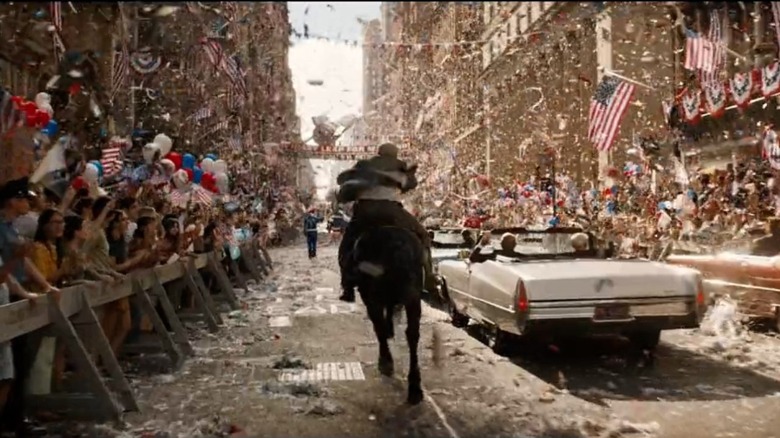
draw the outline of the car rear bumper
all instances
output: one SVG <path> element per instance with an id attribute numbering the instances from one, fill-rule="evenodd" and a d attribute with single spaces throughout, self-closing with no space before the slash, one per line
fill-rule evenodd
<path id="1" fill-rule="evenodd" d="M 516 334 L 534 334 L 547 333 L 554 335 L 624 333 L 634 331 L 648 331 L 693 328 L 698 328 L 703 309 L 697 307 L 694 299 L 686 297 L 672 299 L 648 298 L 631 300 L 560 302 L 531 302 L 529 314 L 517 321 Z M 618 304 L 630 306 L 630 317 L 618 320 L 598 320 L 593 317 L 597 307 L 611 304 Z"/>
<path id="2" fill-rule="evenodd" d="M 520 326 L 517 334 L 532 336 L 539 335 L 544 335 L 556 337 L 571 336 L 609 334 L 624 334 L 630 332 L 635 332 L 678 329 L 695 328 L 699 327 L 699 320 L 696 312 L 686 315 L 636 317 L 629 321 L 617 321 L 611 322 L 595 321 L 591 318 L 528 320 Z"/>

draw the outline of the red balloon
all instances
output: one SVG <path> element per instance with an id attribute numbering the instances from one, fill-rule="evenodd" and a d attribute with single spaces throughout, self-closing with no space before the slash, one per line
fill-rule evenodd
<path id="1" fill-rule="evenodd" d="M 164 157 L 172 161 L 174 165 L 176 170 L 177 170 L 181 169 L 182 163 L 182 159 L 181 155 L 175 152 L 170 152 Z"/>
<path id="2" fill-rule="evenodd" d="M 20 106 L 21 110 L 28 114 L 33 113 L 33 114 L 38 110 L 37 105 L 33 102 L 27 101 L 23 101 Z"/>
<path id="3" fill-rule="evenodd" d="M 184 169 L 188 177 L 188 179 L 190 182 L 193 181 L 194 177 L 194 173 L 192 169 Z"/>
<path id="4" fill-rule="evenodd" d="M 37 122 L 36 126 L 41 128 L 46 126 L 49 122 L 50 120 L 50 116 L 48 112 L 40 109 L 36 111 L 37 118 Z"/>
<path id="5" fill-rule="evenodd" d="M 88 185 L 82 176 L 78 176 L 72 181 L 71 185 L 75 190 L 79 190 L 88 187 Z"/>

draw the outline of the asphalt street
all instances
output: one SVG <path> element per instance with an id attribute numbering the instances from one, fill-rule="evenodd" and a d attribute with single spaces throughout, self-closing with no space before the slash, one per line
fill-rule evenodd
<path id="1" fill-rule="evenodd" d="M 272 251 L 276 269 L 270 277 L 238 294 L 246 304 L 245 309 L 226 314 L 223 330 L 213 335 L 197 325 L 189 325 L 197 352 L 179 372 L 161 374 L 152 355 L 128 366 L 143 411 L 128 415 L 122 428 L 92 428 L 107 436 L 224 436 L 229 430 L 262 437 L 564 437 L 727 437 L 762 438 L 780 436 L 780 420 L 774 413 L 780 409 L 780 342 L 773 336 L 742 331 L 729 339 L 696 331 L 665 332 L 653 364 L 635 363 L 625 342 L 618 339 L 596 339 L 541 346 L 519 345 L 511 357 L 497 356 L 480 341 L 479 330 L 454 328 L 445 313 L 425 304 L 422 324 L 421 361 L 426 399 L 422 406 L 410 407 L 405 404 L 406 347 L 403 318 L 399 318 L 392 349 L 396 359 L 396 378 L 381 377 L 376 369 L 377 343 L 361 302 L 351 305 L 338 301 L 335 247 L 321 247 L 318 259 L 308 260 L 303 245 Z M 441 340 L 434 359 L 434 333 Z"/>

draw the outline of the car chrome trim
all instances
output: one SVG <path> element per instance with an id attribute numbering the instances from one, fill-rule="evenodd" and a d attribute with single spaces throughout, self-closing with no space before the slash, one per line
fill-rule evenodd
<path id="1" fill-rule="evenodd" d="M 600 304 L 617 304 L 622 303 L 634 305 L 638 305 L 695 300 L 695 295 L 692 294 L 688 295 L 660 296 L 625 297 L 595 298 L 585 299 L 581 298 L 544 300 L 540 300 L 530 297 L 530 304 L 532 308 L 535 304 L 539 307 L 561 307 L 578 306 Z M 533 295 L 533 290 L 530 294 Z"/>
<path id="2" fill-rule="evenodd" d="M 515 308 L 509 308 L 496 304 L 475 296 L 459 290 L 452 288 L 448 286 L 448 290 L 470 298 L 481 303 L 488 305 L 497 309 L 505 311 L 511 313 L 515 313 Z"/>

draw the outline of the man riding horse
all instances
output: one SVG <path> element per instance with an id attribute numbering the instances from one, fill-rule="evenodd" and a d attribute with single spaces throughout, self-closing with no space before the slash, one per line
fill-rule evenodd
<path id="1" fill-rule="evenodd" d="M 427 232 L 414 216 L 404 209 L 400 201 L 400 195 L 414 189 L 417 185 L 416 175 L 417 165 L 410 166 L 398 158 L 398 148 L 394 145 L 387 143 L 380 146 L 377 155 L 367 160 L 358 161 L 354 167 L 340 174 L 336 180 L 340 187 L 337 197 L 339 203 L 355 202 L 353 209 L 353 216 L 347 227 L 339 248 L 339 263 L 341 271 L 343 293 L 340 299 L 349 302 L 355 302 L 355 275 L 353 271 L 353 252 L 355 244 L 361 234 L 375 227 L 389 226 L 407 229 L 416 235 L 426 249 L 424 268 L 425 272 L 425 290 L 432 291 L 435 287 L 435 281 L 432 270 L 430 252 L 430 240 Z"/>

